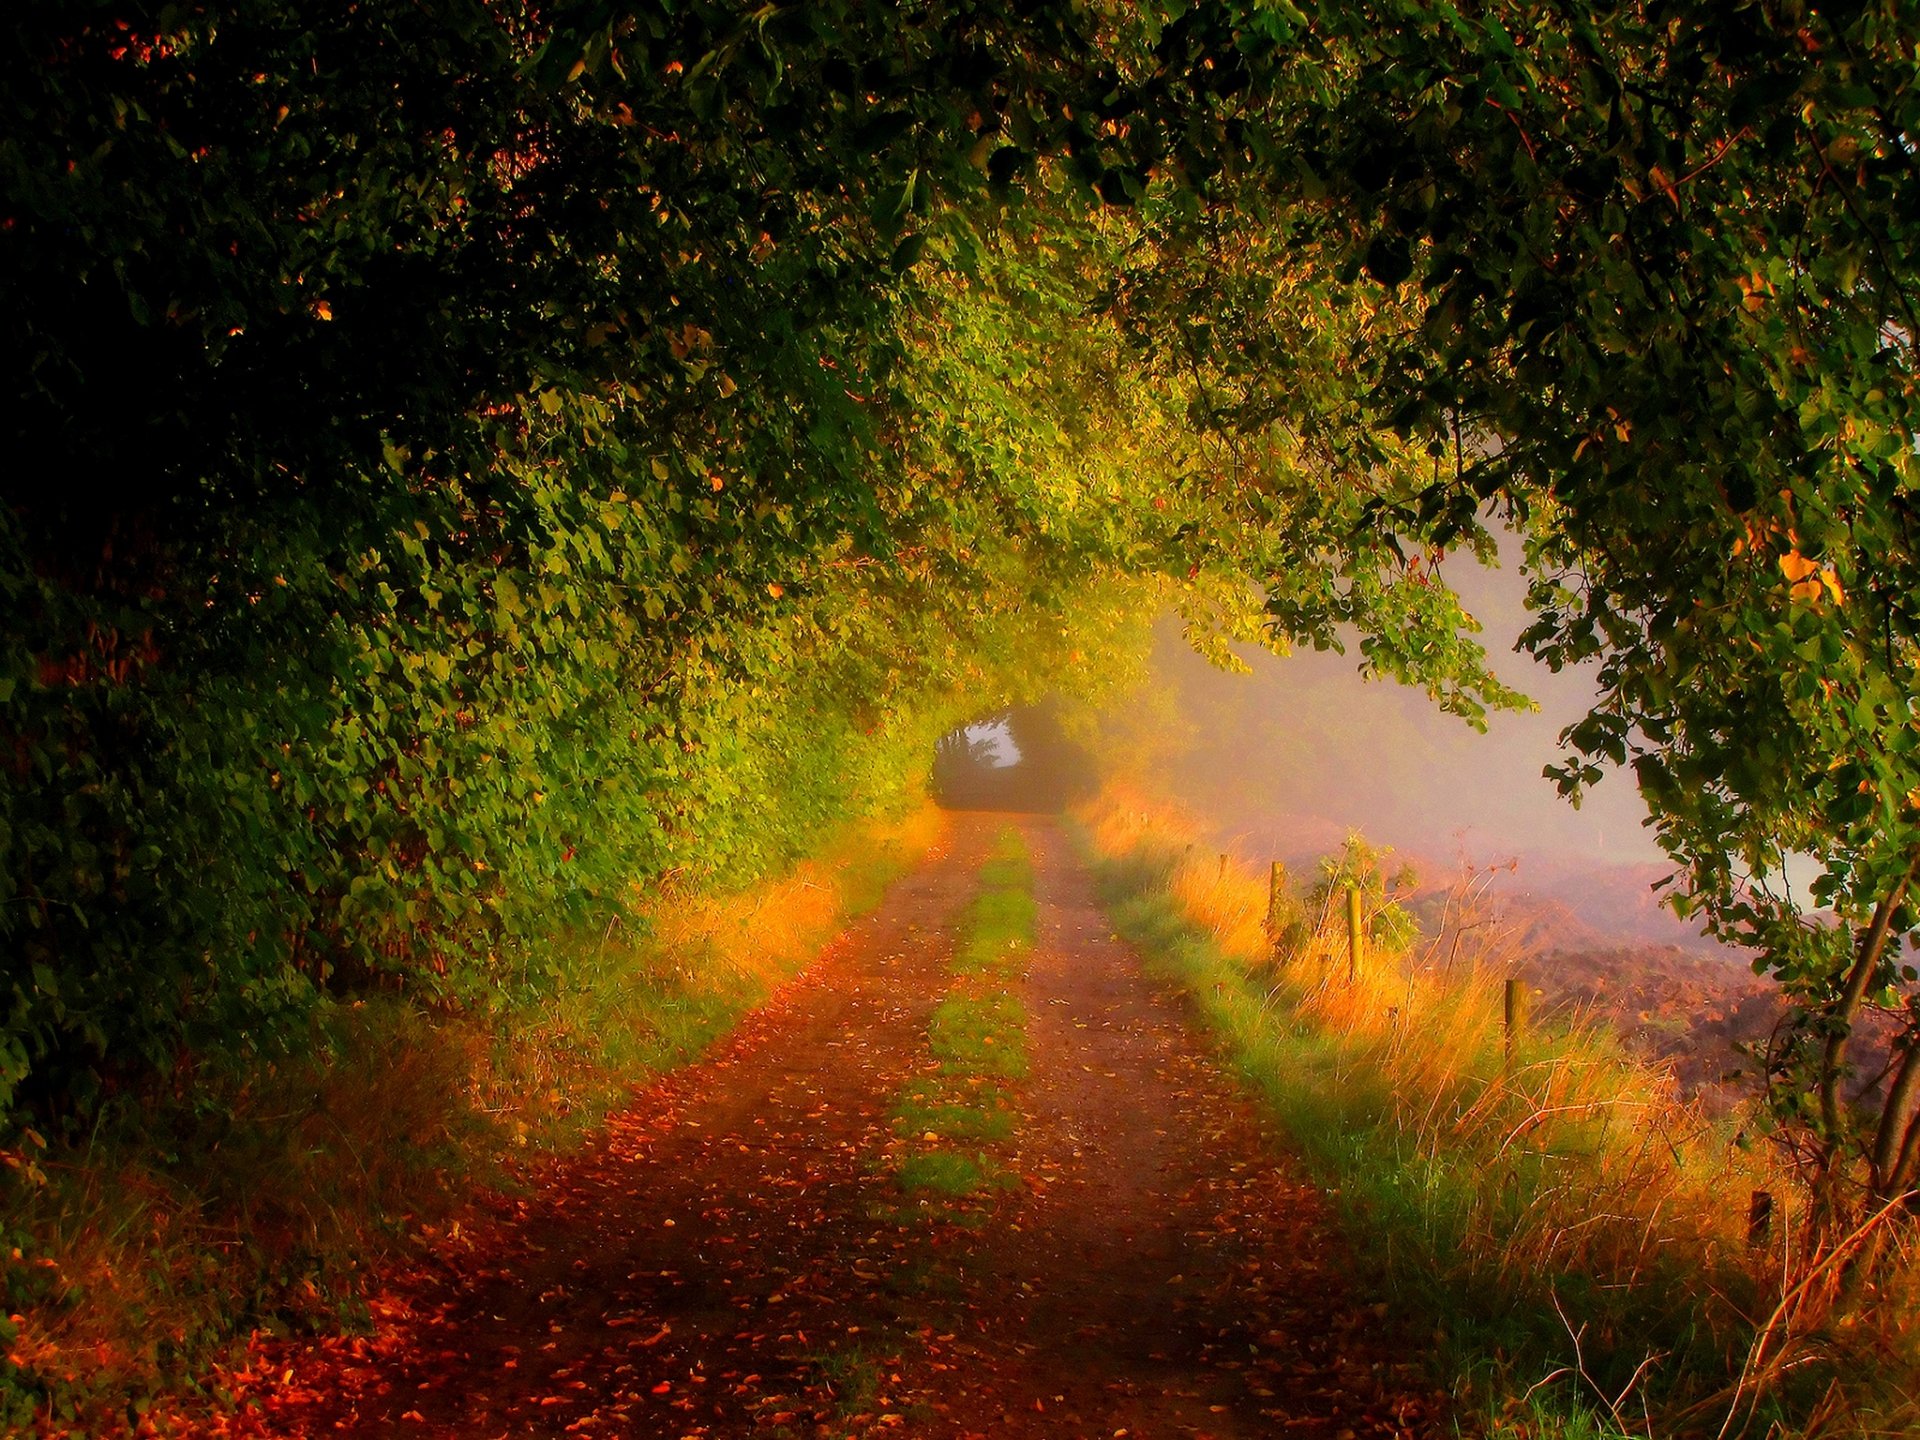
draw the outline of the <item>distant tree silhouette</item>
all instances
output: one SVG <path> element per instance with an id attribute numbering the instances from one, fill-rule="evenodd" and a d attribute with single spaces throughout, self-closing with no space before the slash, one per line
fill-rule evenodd
<path id="1" fill-rule="evenodd" d="M 1055 704 L 1047 703 L 998 712 L 948 734 L 937 744 L 933 774 L 934 795 L 948 809 L 1053 812 L 1093 793 L 1098 783 L 1090 756 L 1065 733 Z M 972 739 L 968 732 L 981 726 L 1003 724 L 1021 757 L 1013 764 L 998 764 L 999 749 L 992 739 Z"/>

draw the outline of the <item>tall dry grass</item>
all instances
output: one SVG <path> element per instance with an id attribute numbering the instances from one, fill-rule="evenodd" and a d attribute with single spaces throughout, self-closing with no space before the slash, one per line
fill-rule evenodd
<path id="1" fill-rule="evenodd" d="M 1350 971 L 1344 910 L 1323 902 L 1278 946 L 1266 923 L 1268 876 L 1207 846 L 1193 818 L 1136 792 L 1108 791 L 1079 815 L 1120 927 L 1188 991 L 1199 1013 L 1332 1190 L 1386 1285 L 1433 1322 L 1446 1365 L 1465 1381 L 1489 1431 L 1532 1434 L 1893 1435 L 1920 1433 L 1920 1370 L 1912 1279 L 1894 1283 L 1867 1314 L 1835 1311 L 1835 1259 L 1802 1249 L 1804 1206 L 1785 1158 L 1737 1121 L 1717 1120 L 1681 1097 L 1667 1072 L 1628 1053 L 1610 1032 L 1575 1018 L 1505 1032 L 1506 986 L 1516 956 L 1469 879 L 1442 932 Z M 1756 1190 L 1774 1196 L 1777 1217 L 1764 1244 L 1749 1243 L 1749 1204 Z"/>
<path id="2" fill-rule="evenodd" d="M 522 1012 L 511 1027 L 493 1027 L 495 1043 L 470 1084 L 478 1109 L 511 1127 L 517 1144 L 565 1146 L 627 1092 L 633 1082 L 694 1056 L 812 957 L 850 917 L 874 906 L 892 879 L 939 843 L 948 824 L 938 808 L 926 804 L 900 818 L 860 828 L 783 876 L 735 893 L 710 893 L 673 878 L 637 899 L 638 927 L 557 939 L 572 951 L 560 967 L 563 978 L 537 1007 Z"/>

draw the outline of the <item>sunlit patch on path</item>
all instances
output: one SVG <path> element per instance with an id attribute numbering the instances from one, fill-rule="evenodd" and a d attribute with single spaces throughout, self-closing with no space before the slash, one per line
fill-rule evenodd
<path id="1" fill-rule="evenodd" d="M 959 817 L 952 843 L 713 1056 L 638 1098 L 595 1149 L 554 1167 L 532 1191 L 470 1219 L 428 1264 L 392 1278 L 374 1300 L 374 1333 L 313 1346 L 262 1345 L 234 1385 L 254 1408 L 220 1424 L 241 1435 L 810 1437 L 841 1436 L 1413 1436 L 1436 1430 L 1435 1405 L 1396 1366 L 1373 1312 L 1344 1300 L 1339 1252 L 1315 1192 L 1288 1176 L 1268 1136 L 1095 910 L 1086 875 L 1051 824 L 1023 821 L 1036 872 L 1038 935 L 1022 980 L 1031 1068 L 1011 1089 L 1021 1117 L 1001 1151 L 1017 1182 L 931 1205 L 900 1185 L 890 1113 L 903 1086 L 928 1073 L 927 1020 L 947 985 L 958 923 L 1003 818 Z"/>

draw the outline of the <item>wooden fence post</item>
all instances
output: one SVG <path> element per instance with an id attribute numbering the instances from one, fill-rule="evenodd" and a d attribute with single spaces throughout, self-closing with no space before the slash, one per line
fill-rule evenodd
<path id="1" fill-rule="evenodd" d="M 1270 865 L 1268 898 L 1265 922 L 1265 931 L 1273 957 L 1277 960 L 1282 928 L 1282 916 L 1286 899 L 1286 872 L 1283 863 L 1275 859 Z"/>
<path id="2" fill-rule="evenodd" d="M 1365 940 L 1362 896 L 1359 886 L 1349 886 L 1347 893 L 1347 920 L 1349 959 L 1349 983 L 1357 983 L 1365 963 Z"/>
<path id="3" fill-rule="evenodd" d="M 1508 1066 L 1512 1065 L 1519 1039 L 1526 1026 L 1529 993 L 1525 983 L 1517 977 L 1511 977 L 1506 980 L 1504 998 L 1505 1056 Z"/>

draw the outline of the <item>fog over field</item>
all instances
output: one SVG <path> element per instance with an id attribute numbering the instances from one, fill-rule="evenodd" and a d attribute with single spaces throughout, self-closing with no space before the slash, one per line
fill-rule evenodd
<path id="1" fill-rule="evenodd" d="M 1310 864 L 1356 830 L 1416 865 L 1423 891 L 1446 885 L 1466 866 L 1512 866 L 1495 882 L 1531 951 L 1650 941 L 1714 950 L 1693 928 L 1659 905 L 1651 884 L 1670 871 L 1644 822 L 1647 814 L 1629 772 L 1612 772 L 1574 809 L 1540 773 L 1560 756 L 1555 737 L 1586 710 L 1594 688 L 1588 671 L 1554 673 L 1511 648 L 1525 621 L 1522 579 L 1514 567 L 1488 571 L 1461 559 L 1446 574 L 1486 630 L 1482 638 L 1499 674 L 1539 702 L 1534 714 L 1495 713 L 1485 734 L 1440 711 L 1421 691 L 1360 677 L 1358 654 L 1304 651 L 1282 658 L 1249 646 L 1235 648 L 1252 673 L 1235 675 L 1210 665 L 1186 644 L 1176 621 L 1163 622 L 1156 631 L 1149 683 L 1135 710 L 1138 731 L 1168 737 L 1152 762 L 1165 786 L 1215 826 L 1222 844 L 1253 859 L 1278 858 L 1295 867 Z"/>

